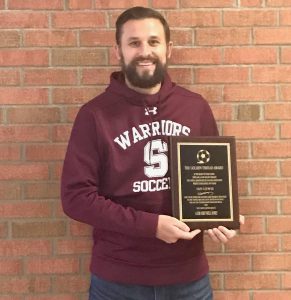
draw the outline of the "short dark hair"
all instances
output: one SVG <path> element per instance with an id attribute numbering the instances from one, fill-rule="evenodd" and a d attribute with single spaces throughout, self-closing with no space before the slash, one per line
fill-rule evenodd
<path id="1" fill-rule="evenodd" d="M 164 29 L 166 42 L 169 43 L 170 39 L 170 31 L 169 26 L 167 22 L 163 16 L 157 11 L 153 9 L 139 6 L 137 6 L 129 9 L 123 12 L 118 18 L 116 22 L 116 32 L 115 36 L 117 45 L 120 45 L 121 36 L 122 32 L 122 28 L 125 23 L 130 20 L 139 20 L 143 19 L 150 18 L 158 19 L 162 24 Z"/>

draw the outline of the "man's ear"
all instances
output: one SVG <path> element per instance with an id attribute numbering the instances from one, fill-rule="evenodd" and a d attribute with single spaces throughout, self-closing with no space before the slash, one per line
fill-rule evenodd
<path id="1" fill-rule="evenodd" d="M 170 58 L 172 53 L 173 43 L 174 42 L 170 41 L 167 46 L 167 58 L 169 59 Z"/>
<path id="2" fill-rule="evenodd" d="M 114 52 L 117 59 L 120 60 L 121 58 L 121 54 L 119 45 L 115 45 L 114 48 Z"/>

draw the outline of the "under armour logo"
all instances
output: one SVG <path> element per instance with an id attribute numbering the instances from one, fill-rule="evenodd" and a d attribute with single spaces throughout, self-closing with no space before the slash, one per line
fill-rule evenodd
<path id="1" fill-rule="evenodd" d="M 151 114 L 154 115 L 158 114 L 157 113 L 157 107 L 153 106 L 155 107 L 148 108 L 150 107 L 145 107 L 145 115 L 147 115 L 147 116 Z"/>

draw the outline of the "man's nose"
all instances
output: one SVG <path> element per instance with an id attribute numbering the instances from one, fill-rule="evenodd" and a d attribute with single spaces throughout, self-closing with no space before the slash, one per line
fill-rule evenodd
<path id="1" fill-rule="evenodd" d="M 144 57 L 146 57 L 150 55 L 152 51 L 150 45 L 147 44 L 149 43 L 143 43 L 142 45 L 141 43 L 140 50 L 140 55 Z"/>

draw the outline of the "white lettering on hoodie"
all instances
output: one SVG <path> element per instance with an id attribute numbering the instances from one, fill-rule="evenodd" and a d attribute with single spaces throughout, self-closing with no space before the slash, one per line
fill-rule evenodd
<path id="1" fill-rule="evenodd" d="M 166 136 L 181 136 L 179 135 L 189 136 L 190 132 L 190 128 L 179 123 L 169 120 L 163 120 L 142 124 L 137 127 L 133 127 L 129 130 L 125 131 L 114 139 L 114 142 L 118 144 L 123 150 L 125 150 L 132 145 L 147 138 L 161 135 Z"/>

